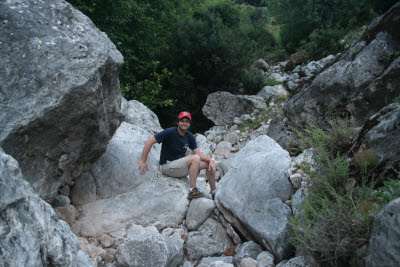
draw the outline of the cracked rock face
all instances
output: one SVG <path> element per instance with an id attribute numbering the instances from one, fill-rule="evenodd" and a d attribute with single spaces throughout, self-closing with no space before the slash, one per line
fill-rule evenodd
<path id="1" fill-rule="evenodd" d="M 120 111 L 121 98 L 118 75 L 123 61 L 122 56 L 104 33 L 99 31 L 89 19 L 65 1 L 3 1 L 0 5 L 1 23 L 0 32 L 0 43 L 5 45 L 0 45 L 0 68 L 5 71 L 0 72 L 0 123 L 3 127 L 0 131 L 0 143 L 6 153 L 10 154 L 19 162 L 22 172 L 37 193 L 46 200 L 50 200 L 64 183 L 72 184 L 72 180 L 80 175 L 82 171 L 99 158 L 104 151 L 109 140 L 119 125 L 121 116 Z"/>
<path id="2" fill-rule="evenodd" d="M 400 36 L 399 32 L 400 12 L 400 4 L 398 3 L 387 12 L 371 24 L 361 38 L 335 63 L 319 74 L 315 78 L 310 84 L 306 84 L 302 89 L 289 100 L 285 107 L 285 115 L 291 125 L 298 129 L 313 125 L 320 125 L 338 115 L 345 116 L 352 116 L 361 123 L 387 105 L 387 101 L 396 98 L 400 93 L 400 57 L 384 60 L 399 51 Z"/>
<path id="3" fill-rule="evenodd" d="M 53 209 L 34 192 L 28 182 L 26 182 L 15 159 L 5 153 L 0 148 L 0 252 L 0 266 L 76 266 L 86 259 L 87 255 L 79 251 L 77 238 L 71 231 L 66 222 L 58 219 Z"/>

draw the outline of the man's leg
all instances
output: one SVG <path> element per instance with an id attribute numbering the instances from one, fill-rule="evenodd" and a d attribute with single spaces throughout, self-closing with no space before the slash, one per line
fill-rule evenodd
<path id="1" fill-rule="evenodd" d="M 200 164 L 200 170 L 205 169 L 206 169 L 206 175 L 210 185 L 211 192 L 215 190 L 216 189 L 215 178 L 215 171 L 212 169 L 208 170 L 209 164 L 207 162 L 201 161 Z"/>
<path id="2" fill-rule="evenodd" d="M 189 175 L 190 185 L 189 183 L 190 188 L 192 188 L 196 187 L 196 183 L 197 177 L 199 173 L 200 169 L 200 165 L 201 159 L 200 161 L 200 156 L 196 155 L 191 155 L 186 157 L 186 161 L 189 171 Z"/>

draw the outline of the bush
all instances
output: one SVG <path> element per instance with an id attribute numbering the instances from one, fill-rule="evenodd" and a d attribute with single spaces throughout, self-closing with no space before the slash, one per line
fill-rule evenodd
<path id="1" fill-rule="evenodd" d="M 396 180 L 392 179 L 388 179 L 388 180 L 384 182 L 384 186 L 380 187 L 377 192 L 374 193 L 374 195 L 382 206 L 385 205 L 391 201 L 395 199 L 400 198 L 400 172 L 396 171 L 398 174 L 398 179 Z"/>
<path id="2" fill-rule="evenodd" d="M 349 160 L 344 154 L 349 147 L 350 141 L 356 133 L 352 120 L 336 120 L 331 123 L 329 129 L 325 130 L 315 127 L 298 134 L 301 138 L 300 142 L 302 148 L 313 147 L 314 166 L 305 166 L 305 171 L 310 179 L 310 185 L 307 196 L 302 205 L 302 214 L 291 218 L 292 233 L 291 241 L 294 245 L 303 247 L 310 253 L 314 254 L 328 266 L 338 266 L 349 262 L 349 258 L 355 255 L 355 250 L 364 244 L 368 242 L 374 218 L 377 212 L 372 195 L 374 183 L 362 177 L 362 184 L 354 186 L 356 182 L 349 174 Z"/>

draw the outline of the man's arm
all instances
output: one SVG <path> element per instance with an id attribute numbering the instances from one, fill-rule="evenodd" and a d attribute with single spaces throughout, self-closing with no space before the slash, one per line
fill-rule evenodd
<path id="1" fill-rule="evenodd" d="M 212 168 L 215 172 L 216 169 L 215 162 L 209 157 L 200 151 L 199 148 L 194 149 L 193 151 L 195 154 L 200 156 L 200 160 L 205 162 L 209 163 L 208 171 L 209 170 Z"/>
<path id="2" fill-rule="evenodd" d="M 140 160 L 138 168 L 140 169 L 140 173 L 144 175 L 147 169 L 148 171 L 148 167 L 146 162 L 147 160 L 148 155 L 151 149 L 153 144 L 157 143 L 157 142 L 154 136 L 151 136 L 146 142 L 143 149 L 142 154 L 141 160 Z"/>

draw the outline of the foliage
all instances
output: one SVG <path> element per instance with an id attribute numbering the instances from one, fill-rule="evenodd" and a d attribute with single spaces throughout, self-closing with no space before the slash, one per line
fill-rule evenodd
<path id="1" fill-rule="evenodd" d="M 392 52 L 385 52 L 385 54 L 384 55 L 380 57 L 380 61 L 384 63 L 385 64 L 389 64 L 393 61 L 398 57 L 400 56 L 400 52 L 399 51 L 396 51 Z"/>
<path id="2" fill-rule="evenodd" d="M 377 15 L 387 11 L 388 8 L 397 2 L 397 0 L 382 1 L 372 0 L 347 1 L 335 0 L 327 1 L 325 0 L 270 0 L 268 3 L 268 8 L 281 26 L 280 37 L 281 45 L 290 53 L 294 52 L 301 46 L 310 43 L 305 47 L 313 58 L 317 58 L 325 55 L 329 53 L 336 53 L 342 48 L 339 39 L 349 32 L 360 26 L 370 22 Z"/>
<path id="3" fill-rule="evenodd" d="M 398 179 L 389 179 L 385 181 L 383 186 L 379 188 L 378 188 L 377 192 L 374 193 L 374 198 L 375 196 L 381 205 L 385 205 L 391 201 L 395 199 L 400 198 L 400 171 L 397 171 L 398 177 Z"/>
<path id="4" fill-rule="evenodd" d="M 376 167 L 378 163 L 378 160 L 376 155 L 376 151 L 373 149 L 364 149 L 366 150 L 361 150 L 357 152 L 354 156 L 354 160 L 359 172 L 360 173 L 365 176 L 368 176 L 370 171 Z"/>
<path id="5" fill-rule="evenodd" d="M 283 84 L 283 82 L 281 82 L 277 81 L 274 77 L 270 75 L 271 76 L 268 76 L 266 83 L 267 86 L 273 86 L 281 84 Z"/>
<path id="6" fill-rule="evenodd" d="M 400 103 L 400 95 L 396 97 L 393 101 L 395 103 Z"/>
<path id="7" fill-rule="evenodd" d="M 310 253 L 317 255 L 328 266 L 340 265 L 347 262 L 357 249 L 368 241 L 374 218 L 377 211 L 373 203 L 372 195 L 374 183 L 362 177 L 362 183 L 354 188 L 349 173 L 349 162 L 346 156 L 340 155 L 349 148 L 349 143 L 356 132 L 352 120 L 332 121 L 330 129 L 324 130 L 318 127 L 313 127 L 300 135 L 302 148 L 313 146 L 314 164 L 305 168 L 306 173 L 310 179 L 310 185 L 307 197 L 302 204 L 302 215 L 292 217 L 290 221 L 292 228 L 292 236 L 291 241 L 294 245 L 303 247 Z"/>

